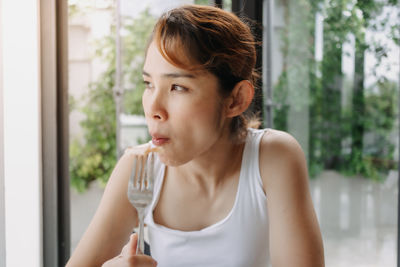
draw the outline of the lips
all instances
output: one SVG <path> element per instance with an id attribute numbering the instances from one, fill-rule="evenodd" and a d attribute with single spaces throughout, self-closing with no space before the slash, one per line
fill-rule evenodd
<path id="1" fill-rule="evenodd" d="M 156 146 L 161 146 L 167 143 L 170 139 L 168 137 L 156 134 L 152 134 L 152 143 Z"/>

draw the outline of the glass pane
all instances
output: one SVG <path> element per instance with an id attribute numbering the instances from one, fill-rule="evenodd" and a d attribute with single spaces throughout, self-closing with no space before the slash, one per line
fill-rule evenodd
<path id="1" fill-rule="evenodd" d="M 129 146 L 145 142 L 149 139 L 143 115 L 141 96 L 144 88 L 142 80 L 142 68 L 145 49 L 150 33 L 157 17 L 166 10 L 184 4 L 193 4 L 195 0 L 176 0 L 172 1 L 156 0 L 147 1 L 133 0 L 120 0 L 120 51 L 116 50 L 116 17 L 115 0 L 69 0 L 69 87 L 70 119 L 70 166 L 71 188 L 71 252 L 73 251 L 90 222 L 100 201 L 106 183 L 117 160 L 117 144 L 116 140 L 117 132 L 116 108 L 120 106 L 119 122 L 120 152 Z M 120 59 L 121 73 L 120 87 L 116 88 L 116 59 L 118 55 Z M 120 88 L 121 96 L 116 99 L 116 90 Z M 208 0 L 199 4 L 209 4 Z"/>
<path id="2" fill-rule="evenodd" d="M 232 11 L 232 0 L 223 0 L 222 5 L 223 9 L 228 11 Z"/>
<path id="3" fill-rule="evenodd" d="M 395 266 L 397 255 L 397 220 L 399 127 L 398 112 L 399 70 L 399 8 L 396 1 L 315 1 L 311 0 L 291 1 L 272 1 L 272 51 L 273 115 L 274 128 L 290 132 L 301 144 L 308 160 L 312 194 L 323 235 L 327 267 L 350 266 Z"/>
<path id="4" fill-rule="evenodd" d="M 96 1 L 68 0 L 69 14 L 68 36 L 69 42 L 69 76 L 70 130 L 70 168 L 71 188 L 70 192 L 71 238 L 71 252 L 74 250 L 92 217 L 102 194 L 101 182 L 90 183 L 97 180 L 104 182 L 106 175 L 110 172 L 111 166 L 107 165 L 110 158 L 115 161 L 115 142 L 106 143 L 112 134 L 110 130 L 102 128 L 105 123 L 98 123 L 103 121 L 108 122 L 114 116 L 112 94 L 107 86 L 107 78 L 110 79 L 110 75 L 105 74 L 109 68 L 106 62 L 101 56 L 101 47 L 112 45 L 111 26 L 113 22 L 113 1 Z M 106 155 L 111 153 L 111 157 Z"/>
<path id="5" fill-rule="evenodd" d="M 208 5 L 210 1 L 208 0 L 194 0 L 194 4 L 203 5 Z"/>

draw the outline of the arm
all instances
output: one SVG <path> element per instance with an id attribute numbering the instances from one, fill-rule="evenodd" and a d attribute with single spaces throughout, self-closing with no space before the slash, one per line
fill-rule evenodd
<path id="1" fill-rule="evenodd" d="M 321 234 L 309 190 L 306 162 L 303 152 L 300 146 L 295 139 L 288 134 L 279 131 L 271 130 L 264 134 L 260 147 L 260 171 L 264 187 L 268 201 L 268 210 L 270 221 L 270 250 L 272 266 L 275 267 L 292 266 L 305 267 L 320 267 L 324 266 L 324 254 Z"/>
<path id="2" fill-rule="evenodd" d="M 121 158 L 113 171 L 105 189 L 103 196 L 95 215 L 67 264 L 67 267 L 92 266 L 101 266 L 105 261 L 118 255 L 124 245 L 128 240 L 131 232 L 135 224 L 137 224 L 137 218 L 136 211 L 130 203 L 127 197 L 127 190 L 133 155 L 129 153 L 125 153 Z"/>

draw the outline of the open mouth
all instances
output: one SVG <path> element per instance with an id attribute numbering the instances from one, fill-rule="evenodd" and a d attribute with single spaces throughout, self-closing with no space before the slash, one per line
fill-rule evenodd
<path id="1" fill-rule="evenodd" d="M 169 143 L 169 138 L 161 137 L 153 137 L 152 139 L 152 143 L 156 146 L 161 146 L 167 143 L 168 141 Z"/>

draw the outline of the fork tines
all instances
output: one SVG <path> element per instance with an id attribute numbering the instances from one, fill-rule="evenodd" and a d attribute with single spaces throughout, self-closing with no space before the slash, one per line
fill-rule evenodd
<path id="1" fill-rule="evenodd" d="M 145 190 L 151 190 L 153 185 L 153 178 L 154 156 L 154 152 L 151 152 L 146 155 L 135 156 L 134 158 L 133 165 L 134 170 L 131 173 L 130 181 L 132 182 L 134 187 L 142 191 Z"/>

